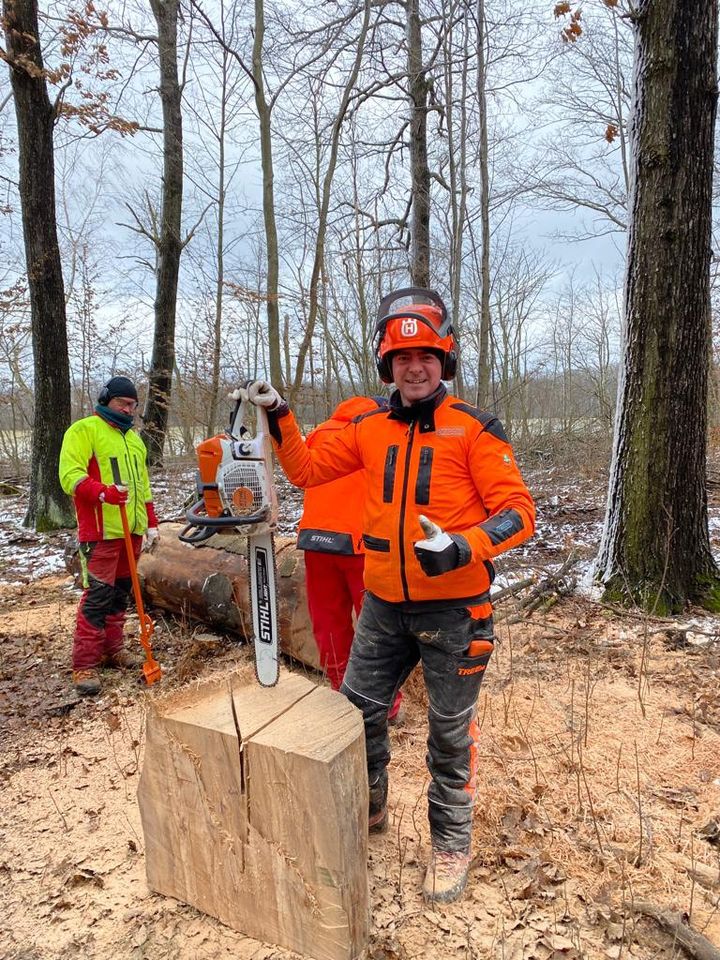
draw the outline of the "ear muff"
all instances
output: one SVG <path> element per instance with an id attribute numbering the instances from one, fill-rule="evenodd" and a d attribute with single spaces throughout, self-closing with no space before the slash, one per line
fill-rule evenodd
<path id="1" fill-rule="evenodd" d="M 385 332 L 387 326 L 388 318 L 385 318 L 377 324 L 375 332 L 374 353 L 377 371 L 380 378 L 383 383 L 388 384 L 392 383 L 393 379 L 390 359 L 388 355 L 381 356 L 379 351 Z"/>
<path id="2" fill-rule="evenodd" d="M 458 353 L 456 349 L 454 349 L 444 354 L 443 368 L 441 375 L 441 379 L 448 381 L 453 379 L 457 373 Z M 457 340 L 455 337 L 455 342 L 457 346 Z"/>
<path id="3" fill-rule="evenodd" d="M 110 400 L 109 391 L 107 385 L 105 385 L 98 396 L 98 404 L 102 406 L 107 406 Z"/>

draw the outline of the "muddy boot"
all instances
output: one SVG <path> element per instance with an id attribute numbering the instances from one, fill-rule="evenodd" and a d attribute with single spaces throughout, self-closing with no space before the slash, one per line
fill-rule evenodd
<path id="1" fill-rule="evenodd" d="M 469 853 L 434 850 L 433 848 L 423 884 L 423 896 L 426 901 L 446 903 L 452 902 L 460 898 L 466 887 L 471 857 Z"/>
<path id="2" fill-rule="evenodd" d="M 388 782 L 387 775 L 384 771 L 374 783 L 370 785 L 369 794 L 369 810 L 368 829 L 369 833 L 384 833 L 387 829 L 388 824 L 387 803 L 387 798 Z"/>
<path id="3" fill-rule="evenodd" d="M 126 670 L 139 670 L 143 663 L 144 657 L 133 653 L 124 648 L 122 648 L 113 654 L 107 656 L 104 662 L 104 666 L 111 669 Z"/>
<path id="4" fill-rule="evenodd" d="M 88 697 L 95 696 L 101 692 L 101 682 L 99 670 L 96 668 L 88 668 L 88 669 L 73 671 L 72 677 L 76 692 L 81 696 Z"/>

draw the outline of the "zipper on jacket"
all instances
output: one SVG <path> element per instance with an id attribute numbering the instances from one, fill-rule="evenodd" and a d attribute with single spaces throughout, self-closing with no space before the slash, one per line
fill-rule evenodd
<path id="1" fill-rule="evenodd" d="M 415 490 L 415 503 L 418 505 L 427 505 L 430 501 L 430 490 L 433 454 L 433 447 L 423 446 L 420 451 L 419 465 Z"/>
<path id="2" fill-rule="evenodd" d="M 406 450 L 406 458 L 404 471 L 400 511 L 399 534 L 399 551 L 400 569 L 404 598 L 408 602 L 410 599 L 405 564 L 404 527 L 405 529 L 405 512 L 407 500 L 410 466 L 416 422 L 414 419 L 410 425 L 408 432 L 408 442 Z"/>
<path id="3" fill-rule="evenodd" d="M 399 446 L 395 444 L 389 447 L 387 451 L 384 470 L 383 485 L 383 502 L 392 504 L 395 479 L 396 464 Z"/>

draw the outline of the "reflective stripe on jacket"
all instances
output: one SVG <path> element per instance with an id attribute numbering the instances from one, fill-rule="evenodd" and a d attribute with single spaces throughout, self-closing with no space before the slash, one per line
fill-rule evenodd
<path id="1" fill-rule="evenodd" d="M 303 512 L 298 528 L 297 548 L 305 550 L 327 553 L 349 555 L 363 552 L 362 537 L 366 482 L 364 471 L 357 471 L 327 483 L 309 488 L 305 491 Z M 378 409 L 382 403 L 367 397 L 353 397 L 339 404 L 329 419 L 321 424 L 307 436 L 306 442 L 309 448 L 318 449 L 337 432 L 344 429 L 352 419 L 369 411 Z"/>
<path id="2" fill-rule="evenodd" d="M 132 429 L 124 433 L 96 414 L 72 423 L 65 433 L 60 454 L 59 473 L 63 491 L 73 496 L 78 522 L 78 540 L 84 542 L 121 538 L 123 534 L 119 506 L 101 503 L 95 495 L 89 496 L 77 491 L 78 485 L 88 478 L 109 486 L 114 482 L 110 461 L 112 457 L 117 458 L 123 483 L 128 487 L 127 515 L 131 532 L 140 535 L 146 532 L 148 525 L 146 502 L 152 499 L 149 476 L 147 468 L 147 451 L 142 439 Z"/>
<path id="3" fill-rule="evenodd" d="M 512 449 L 497 418 L 448 395 L 442 386 L 434 397 L 412 408 L 401 408 L 398 393 L 393 394 L 390 409 L 367 413 L 333 434 L 317 450 L 306 447 L 292 413 L 276 417 L 274 450 L 291 481 L 302 488 L 321 484 L 364 468 L 367 476 L 363 537 L 366 550 L 365 581 L 367 589 L 382 600 L 395 603 L 426 603 L 436 601 L 483 602 L 493 577 L 492 558 L 526 540 L 534 531 L 535 506 L 516 465 Z M 448 533 L 462 535 L 468 544 L 463 566 L 436 577 L 427 577 L 415 556 L 412 544 L 425 538 L 417 517 L 423 513 Z"/>

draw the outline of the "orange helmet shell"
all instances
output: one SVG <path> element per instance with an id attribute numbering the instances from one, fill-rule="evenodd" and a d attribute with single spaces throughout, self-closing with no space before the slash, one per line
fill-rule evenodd
<path id="1" fill-rule="evenodd" d="M 395 316 L 389 316 L 377 353 L 381 359 L 391 352 L 414 348 L 438 350 L 446 355 L 457 348 L 452 334 L 441 337 L 438 332 L 442 322 L 442 314 L 439 308 L 429 304 L 410 304 Z"/>

